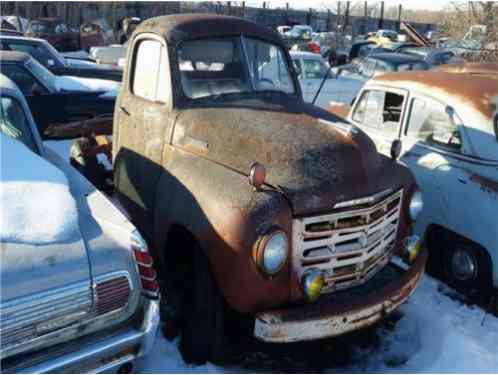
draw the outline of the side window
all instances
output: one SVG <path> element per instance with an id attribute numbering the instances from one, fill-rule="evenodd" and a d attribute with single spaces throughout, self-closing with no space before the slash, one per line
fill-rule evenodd
<path id="1" fill-rule="evenodd" d="M 305 59 L 304 61 L 303 59 L 304 74 L 304 78 L 309 79 L 323 79 L 323 78 L 327 71 L 327 68 L 322 64 L 321 60 L 315 60 Z"/>
<path id="2" fill-rule="evenodd" d="M 372 127 L 390 135 L 397 135 L 401 119 L 402 107 L 403 109 L 404 96 L 396 93 L 382 91 L 380 90 L 371 90 L 364 93 L 357 106 L 353 115 L 353 120 L 363 123 L 366 126 Z"/>
<path id="3" fill-rule="evenodd" d="M 413 137 L 426 142 L 454 150 L 459 150 L 461 147 L 461 137 L 458 124 L 462 123 L 452 108 L 434 100 L 416 98 L 412 100 L 409 119 L 407 128 L 405 132 L 407 136 Z"/>
<path id="4" fill-rule="evenodd" d="M 38 152 L 31 131 L 28 120 L 26 117 L 22 107 L 18 101 L 8 96 L 0 96 L 0 132 L 1 132 L 10 137 L 18 140 L 22 142 L 34 152 Z"/>
<path id="5" fill-rule="evenodd" d="M 364 91 L 354 110 L 352 118 L 353 118 L 353 120 L 359 123 L 363 123 L 364 122 L 366 106 L 368 98 L 369 91 Z"/>
<path id="6" fill-rule="evenodd" d="M 494 128 L 495 136 L 498 142 L 498 114 L 496 114 L 494 118 Z"/>
<path id="7" fill-rule="evenodd" d="M 28 96 L 32 96 L 36 91 L 42 93 L 47 93 L 47 90 L 39 84 L 37 80 L 25 69 L 17 65 L 10 64 L 2 65 L 2 74 L 6 75 L 9 78 L 17 85 L 24 95 Z"/>
<path id="8" fill-rule="evenodd" d="M 138 43 L 136 49 L 131 89 L 134 95 L 138 96 L 151 101 L 168 102 L 167 93 L 167 61 L 166 49 L 159 41 L 146 39 Z"/>

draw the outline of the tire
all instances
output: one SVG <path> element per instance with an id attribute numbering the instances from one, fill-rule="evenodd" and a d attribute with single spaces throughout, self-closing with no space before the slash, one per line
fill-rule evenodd
<path id="1" fill-rule="evenodd" d="M 470 297 L 474 297 L 485 300 L 489 297 L 492 289 L 491 260 L 488 253 L 481 247 L 471 241 L 454 234 L 450 233 L 445 241 L 441 256 L 442 264 L 442 275 L 448 284 L 460 292 Z"/>
<path id="2" fill-rule="evenodd" d="M 180 347 L 184 360 L 188 363 L 203 364 L 208 361 L 222 366 L 227 360 L 226 348 L 227 348 L 225 327 L 226 305 L 223 297 L 220 292 L 210 268 L 209 261 L 201 249 L 197 245 L 194 251 L 193 280 L 190 286 L 186 291 L 184 315 L 182 325 L 182 338 Z"/>

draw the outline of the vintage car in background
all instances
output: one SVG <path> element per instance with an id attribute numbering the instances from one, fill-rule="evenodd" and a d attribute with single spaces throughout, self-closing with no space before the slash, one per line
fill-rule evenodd
<path id="1" fill-rule="evenodd" d="M 122 78 L 122 70 L 109 65 L 109 66 L 96 63 L 90 59 L 71 58 L 67 57 L 60 53 L 54 48 L 44 39 L 0 35 L 0 50 L 24 52 L 28 54 L 49 70 L 56 75 L 63 75 L 89 78 L 106 79 L 120 82 Z"/>
<path id="2" fill-rule="evenodd" d="M 84 22 L 80 27 L 80 48 L 86 51 L 89 51 L 90 47 L 95 46 L 105 46 L 106 44 L 104 32 L 99 24 L 94 23 L 90 22 Z"/>
<path id="3" fill-rule="evenodd" d="M 56 18 L 42 18 L 30 21 L 25 32 L 25 36 L 39 38 L 47 40 L 55 48 L 61 52 L 78 50 L 80 47 L 79 32 L 73 30 L 60 19 Z"/>
<path id="4" fill-rule="evenodd" d="M 0 51 L 0 66 L 1 72 L 14 82 L 25 96 L 38 127 L 40 133 L 44 138 L 44 133 L 48 126 L 66 123 L 81 120 L 88 120 L 98 116 L 112 116 L 117 91 L 120 87 L 120 83 L 114 81 L 76 77 L 54 75 L 26 53 L 11 51 Z"/>
<path id="5" fill-rule="evenodd" d="M 453 51 L 445 49 L 440 48 L 428 47 L 402 47 L 398 49 L 398 52 L 407 54 L 411 54 L 420 57 L 430 66 L 435 66 L 464 60 L 459 57 L 457 57 Z"/>
<path id="6" fill-rule="evenodd" d="M 294 64 L 298 68 L 299 76 L 298 76 L 303 98 L 307 102 L 312 102 L 327 72 L 329 67 L 323 58 L 317 54 L 306 52 L 299 52 L 291 51 L 290 55 Z M 315 104 L 325 109 L 329 108 L 331 102 L 350 104 L 356 96 L 358 92 L 364 84 L 365 80 L 335 74 L 331 71 L 328 78 L 325 81 L 321 90 L 318 96 Z"/>
<path id="7" fill-rule="evenodd" d="M 166 327 L 177 325 L 182 333 L 180 348 L 186 361 L 222 363 L 229 358 L 232 341 L 254 337 L 262 342 L 284 343 L 319 339 L 341 335 L 375 323 L 405 302 L 417 285 L 424 270 L 427 253 L 411 229 L 423 204 L 411 173 L 393 159 L 378 154 L 373 142 L 361 131 L 328 112 L 303 101 L 297 77 L 284 41 L 272 30 L 243 19 L 205 14 L 183 14 L 148 19 L 139 26 L 130 40 L 123 84 L 114 113 L 113 146 L 113 167 L 116 196 L 150 244 L 160 272 L 165 275 L 164 286 Z M 407 260 L 403 269 L 393 264 L 397 256 Z"/>
<path id="8" fill-rule="evenodd" d="M 462 291 L 487 297 L 493 288 L 498 288 L 498 223 L 496 218 L 498 207 L 498 76 L 494 74 L 449 73 L 442 71 L 408 72 L 379 76 L 366 83 L 346 118 L 352 123 L 361 128 L 373 138 L 380 153 L 391 154 L 393 140 L 399 140 L 402 146 L 401 159 L 413 172 L 422 191 L 425 205 L 415 225 L 415 231 L 419 236 L 424 237 L 429 248 L 431 272 L 444 278 L 451 285 Z M 344 108 L 331 108 L 334 113 L 344 114 Z"/>
<path id="9" fill-rule="evenodd" d="M 24 97 L 18 88 L 4 76 L 0 75 L 0 112 L 1 174 L 0 178 L 2 203 L 0 237 L 0 359 L 3 373 L 25 372 L 32 373 L 79 373 L 108 371 L 131 372 L 135 360 L 148 352 L 152 348 L 158 325 L 158 287 L 147 245 L 131 222 L 103 195 L 57 154 L 44 147 Z"/>
<path id="10" fill-rule="evenodd" d="M 337 74 L 366 81 L 380 74 L 391 72 L 414 70 L 428 70 L 429 66 L 420 57 L 406 54 L 385 52 L 381 53 L 369 53 L 366 57 L 357 59 L 350 64 L 338 67 L 334 70 Z"/>
<path id="11" fill-rule="evenodd" d="M 123 45 L 115 44 L 107 46 L 101 47 L 91 47 L 89 52 L 90 58 L 99 64 L 105 64 L 120 67 L 119 63 L 120 59 L 125 58 L 128 45 L 128 40 Z"/>

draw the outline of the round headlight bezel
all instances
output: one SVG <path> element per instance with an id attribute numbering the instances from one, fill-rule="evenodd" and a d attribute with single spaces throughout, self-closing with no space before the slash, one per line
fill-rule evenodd
<path id="1" fill-rule="evenodd" d="M 257 242 L 256 262 L 259 268 L 263 274 L 269 277 L 272 277 L 278 274 L 285 266 L 288 260 L 289 254 L 289 241 L 288 237 L 284 231 L 280 229 L 274 229 L 269 232 L 261 237 Z M 269 256 L 268 251 L 273 251 L 270 247 L 275 240 L 278 240 L 277 236 L 284 241 L 285 245 L 282 249 L 280 254 L 276 254 L 281 257 L 281 260 L 277 261 L 278 266 L 273 268 L 268 268 L 268 261 L 267 257 Z"/>
<path id="2" fill-rule="evenodd" d="M 411 196 L 410 199 L 408 210 L 410 219 L 414 222 L 414 220 L 415 222 L 422 211 L 424 206 L 424 204 L 422 194 L 422 192 L 418 189 L 416 189 Z"/>

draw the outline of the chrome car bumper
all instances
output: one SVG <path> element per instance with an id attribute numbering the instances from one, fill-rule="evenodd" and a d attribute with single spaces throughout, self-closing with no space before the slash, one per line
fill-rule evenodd
<path id="1" fill-rule="evenodd" d="M 129 326 L 125 329 L 120 331 L 114 335 L 110 335 L 101 340 L 91 341 L 87 344 L 72 352 L 59 356 L 55 356 L 35 365 L 23 367 L 21 363 L 19 367 L 11 369 L 16 372 L 27 373 L 89 373 L 112 372 L 116 370 L 124 364 L 129 363 L 146 354 L 150 351 L 154 343 L 159 322 L 159 301 L 155 300 L 146 300 L 144 303 L 144 314 L 142 322 L 139 327 Z M 7 372 L 11 372 L 7 367 Z M 25 362 L 30 363 L 29 359 Z M 47 351 L 51 351 L 49 347 Z"/>

